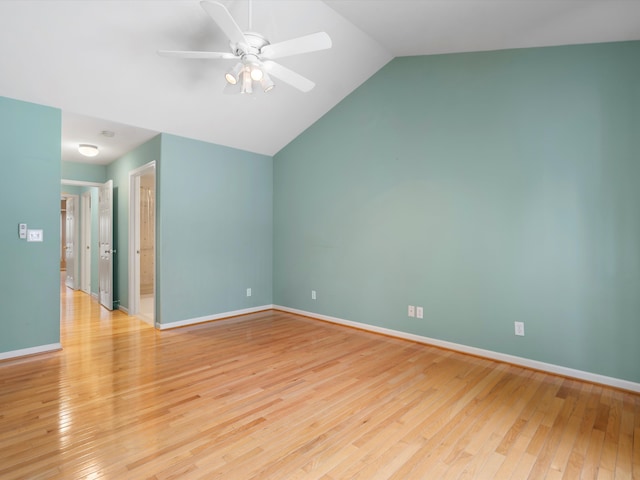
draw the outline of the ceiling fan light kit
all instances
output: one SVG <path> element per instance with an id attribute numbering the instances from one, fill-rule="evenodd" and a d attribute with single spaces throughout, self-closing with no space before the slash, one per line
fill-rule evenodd
<path id="1" fill-rule="evenodd" d="M 265 93 L 270 91 L 274 88 L 275 84 L 268 73 L 275 78 L 303 92 L 307 92 L 314 88 L 315 84 L 310 80 L 271 60 L 279 58 L 318 51 L 331 48 L 332 44 L 330 37 L 324 32 L 320 32 L 273 44 L 260 34 L 253 32 L 243 32 L 224 5 L 210 0 L 204 0 L 199 3 L 229 39 L 231 53 L 199 51 L 177 51 L 159 50 L 158 54 L 164 56 L 191 59 L 239 60 L 235 66 L 224 75 L 228 84 L 235 85 L 240 84 L 240 93 L 251 94 L 253 90 L 253 82 L 257 83 Z M 249 0 L 249 25 L 251 25 L 251 0 Z"/>
<path id="2" fill-rule="evenodd" d="M 272 90 L 275 86 L 274 82 L 272 80 L 268 74 L 263 72 L 263 76 L 260 82 L 262 88 L 265 93 L 267 93 Z"/>
<path id="3" fill-rule="evenodd" d="M 228 83 L 232 85 L 234 85 L 238 82 L 240 74 L 243 70 L 244 67 L 242 63 L 237 63 L 234 68 L 225 74 L 225 78 Z"/>
<path id="4" fill-rule="evenodd" d="M 250 72 L 250 69 L 246 68 L 243 72 L 243 79 L 241 93 L 246 94 L 250 94 L 253 92 L 252 85 L 252 80 Z"/>
<path id="5" fill-rule="evenodd" d="M 252 79 L 253 80 L 259 82 L 261 81 L 263 77 L 263 73 L 259 66 L 254 64 L 253 63 L 250 67 L 250 75 Z"/>

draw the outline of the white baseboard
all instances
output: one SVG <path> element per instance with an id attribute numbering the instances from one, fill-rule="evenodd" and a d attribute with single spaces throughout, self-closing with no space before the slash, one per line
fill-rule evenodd
<path id="1" fill-rule="evenodd" d="M 17 350 L 5 352 L 0 353 L 0 360 L 2 360 L 20 357 L 55 351 L 63 349 L 60 343 L 53 343 L 55 344 L 44 345 Z"/>
<path id="2" fill-rule="evenodd" d="M 216 314 L 194 318 L 168 323 L 156 323 L 155 325 L 157 329 L 163 330 L 197 324 L 216 320 L 220 320 L 229 318 L 273 309 L 274 305 L 264 305 L 262 306 L 249 308 L 240 310 L 232 311 Z"/>
<path id="3" fill-rule="evenodd" d="M 128 308 L 121 306 L 119 306 L 118 309 L 119 310 L 123 312 L 128 315 L 129 313 Z"/>
<path id="4" fill-rule="evenodd" d="M 404 332 L 366 324 L 282 306 L 274 305 L 274 309 L 309 317 L 351 327 L 426 344 L 503 362 L 554 374 L 640 393 L 640 384 L 625 380 L 538 361 L 502 353 L 431 338 Z"/>

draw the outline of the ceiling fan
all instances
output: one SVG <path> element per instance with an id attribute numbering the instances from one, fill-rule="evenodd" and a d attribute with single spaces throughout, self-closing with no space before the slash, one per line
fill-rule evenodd
<path id="1" fill-rule="evenodd" d="M 303 92 L 307 92 L 314 88 L 315 83 L 299 74 L 273 61 L 275 59 L 327 49 L 332 47 L 331 39 L 326 32 L 320 32 L 272 44 L 264 37 L 258 33 L 242 31 L 225 6 L 215 1 L 203 0 L 200 5 L 230 40 L 230 52 L 184 51 L 159 50 L 158 54 L 163 56 L 190 59 L 238 60 L 235 66 L 224 75 L 229 85 L 240 85 L 242 93 L 252 94 L 254 82 L 259 84 L 263 91 L 267 92 L 273 89 L 275 85 L 271 76 L 288 84 Z M 249 29 L 251 29 L 251 0 L 249 0 Z"/>

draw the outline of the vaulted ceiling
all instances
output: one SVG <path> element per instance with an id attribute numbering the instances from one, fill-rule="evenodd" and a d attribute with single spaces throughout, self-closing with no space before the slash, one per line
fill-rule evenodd
<path id="1" fill-rule="evenodd" d="M 224 61 L 174 59 L 157 56 L 157 49 L 228 51 L 228 40 L 195 0 L 129 0 L 59 1 L 3 0 L 0 4 L 0 95 L 59 108 L 63 111 L 63 160 L 80 161 L 74 148 L 81 142 L 99 144 L 103 152 L 94 161 L 106 164 L 160 131 L 269 155 L 275 154 L 394 57 L 640 39 L 640 1 L 620 0 L 253 0 L 251 10 L 247 0 L 222 0 L 242 29 L 260 32 L 273 43 L 320 31 L 327 31 L 334 46 L 329 50 L 282 59 L 280 63 L 314 81 L 317 87 L 305 94 L 279 81 L 269 94 L 225 95 L 224 73 L 234 64 Z M 112 139 L 100 135 L 103 129 L 117 133 Z"/>

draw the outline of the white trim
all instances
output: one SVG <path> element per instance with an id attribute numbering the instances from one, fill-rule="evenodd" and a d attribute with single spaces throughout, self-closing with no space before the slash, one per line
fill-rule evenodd
<path id="1" fill-rule="evenodd" d="M 287 307 L 274 305 L 274 309 L 356 328 L 395 337 L 482 357 L 549 373 L 609 386 L 640 393 L 640 384 L 625 380 L 570 368 L 497 352 L 464 345 L 423 336 L 371 325 Z"/>
<path id="2" fill-rule="evenodd" d="M 72 250 L 74 255 L 73 266 L 71 270 L 73 278 L 73 286 L 68 285 L 65 277 L 65 285 L 73 290 L 81 290 L 80 267 L 82 253 L 79 247 L 80 243 L 80 230 L 79 226 L 82 222 L 80 212 L 80 195 L 74 194 L 62 193 L 60 197 L 66 200 L 72 199 L 73 208 L 71 209 L 73 217 L 73 237 L 71 241 L 72 245 Z M 66 271 L 70 271 L 67 264 Z M 67 205 L 66 212 L 70 211 Z M 64 228 L 67 228 L 66 219 Z M 66 238 L 68 244 L 70 239 Z M 66 249 L 65 251 L 65 261 L 66 259 Z"/>
<path id="3" fill-rule="evenodd" d="M 84 191 L 80 197 L 80 250 L 81 254 L 80 283 L 80 290 L 87 294 L 91 294 L 91 263 L 93 252 L 91 247 L 92 245 L 91 233 L 92 225 L 92 218 L 91 191 Z"/>
<path id="4" fill-rule="evenodd" d="M 180 321 L 163 324 L 164 323 L 156 323 L 155 325 L 157 329 L 162 330 L 170 329 L 185 326 L 217 320 L 228 319 L 231 317 L 235 317 L 252 313 L 270 310 L 276 308 L 272 305 L 264 305 L 262 306 L 254 307 L 211 315 L 188 319 Z"/>
<path id="5" fill-rule="evenodd" d="M 99 187 L 105 185 L 102 183 L 95 182 L 76 180 L 62 179 L 61 182 L 62 185 L 77 186 L 88 186 Z"/>
<path id="6" fill-rule="evenodd" d="M 136 266 L 137 259 L 136 248 L 138 241 L 138 237 L 135 226 L 137 217 L 139 213 L 136 207 L 139 203 L 138 200 L 137 187 L 139 176 L 135 171 L 129 171 L 129 194 L 128 199 L 129 203 L 128 208 L 129 212 L 128 241 L 129 248 L 128 261 L 128 281 L 129 305 L 133 314 L 137 314 L 138 310 L 138 304 L 136 292 L 138 268 Z"/>
<path id="7" fill-rule="evenodd" d="M 140 175 L 144 173 L 144 171 L 150 168 L 154 168 L 155 170 L 156 164 L 156 160 L 153 160 L 141 166 L 129 171 L 129 175 Z"/>
<path id="8" fill-rule="evenodd" d="M 118 309 L 119 310 L 123 312 L 128 315 L 129 315 L 129 312 L 127 308 L 123 306 L 119 306 Z"/>
<path id="9" fill-rule="evenodd" d="M 128 207 L 129 213 L 129 226 L 128 235 L 129 239 L 128 280 L 129 306 L 131 310 L 131 315 L 137 315 L 139 311 L 139 255 L 136 254 L 136 248 L 139 243 L 139 229 L 136 228 L 136 223 L 139 219 L 139 194 L 138 190 L 140 177 L 147 172 L 153 171 L 155 186 L 154 219 L 155 238 L 154 239 L 154 300 L 155 301 L 157 293 L 156 287 L 157 283 L 157 244 L 157 180 L 156 161 L 154 160 L 141 166 L 129 171 L 129 203 Z M 154 317 L 150 324 L 154 324 L 156 313 L 154 307 Z"/>
<path id="10" fill-rule="evenodd" d="M 114 253 L 116 253 L 114 246 L 115 239 L 114 236 L 114 194 L 113 179 L 109 179 L 98 188 L 98 242 L 99 246 L 98 269 L 98 286 L 99 304 L 103 306 L 110 311 L 114 310 L 114 261 Z M 103 250 L 109 252 L 108 259 L 102 254 Z"/>
<path id="11" fill-rule="evenodd" d="M 44 345 L 33 347 L 0 353 L 0 360 L 10 359 L 12 358 L 21 357 L 44 353 L 61 350 L 62 348 L 61 343 L 56 343 L 52 344 Z"/>

